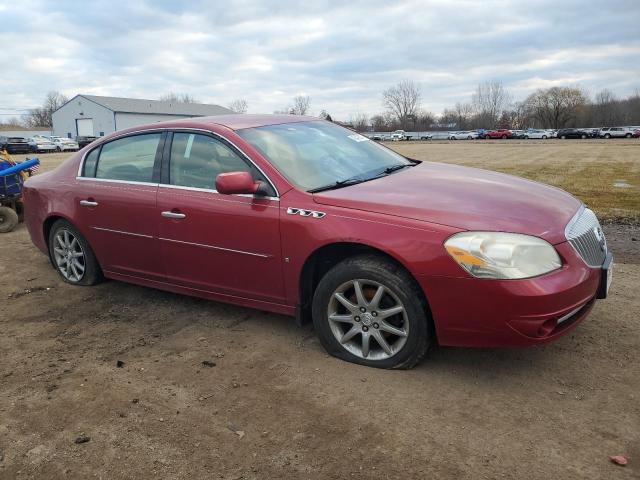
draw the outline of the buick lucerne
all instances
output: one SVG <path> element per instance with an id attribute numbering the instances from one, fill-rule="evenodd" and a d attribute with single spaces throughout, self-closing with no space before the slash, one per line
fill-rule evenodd
<path id="1" fill-rule="evenodd" d="M 611 279 L 612 257 L 595 214 L 576 198 L 558 189 L 500 173 L 407 158 L 346 128 L 310 117 L 281 115 L 232 115 L 164 122 L 120 131 L 91 143 L 56 169 L 28 179 L 24 191 L 26 223 L 33 243 L 47 255 L 64 281 L 76 285 L 92 285 L 107 278 L 293 316 L 299 324 L 310 320 L 328 353 L 348 361 L 381 368 L 410 368 L 424 357 L 430 345 L 491 347 L 537 345 L 554 340 L 574 328 L 587 316 L 597 299 L 606 297 Z"/>

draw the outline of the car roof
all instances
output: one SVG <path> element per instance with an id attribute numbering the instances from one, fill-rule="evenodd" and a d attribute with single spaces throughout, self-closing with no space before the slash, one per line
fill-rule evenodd
<path id="1" fill-rule="evenodd" d="M 312 121 L 320 121 L 316 117 L 296 115 L 276 114 L 233 114 L 231 115 L 220 115 L 205 117 L 188 118 L 155 123 L 154 127 L 160 126 L 174 128 L 199 126 L 204 127 L 211 125 L 220 125 L 228 128 L 232 130 L 236 130 L 289 123 Z"/>

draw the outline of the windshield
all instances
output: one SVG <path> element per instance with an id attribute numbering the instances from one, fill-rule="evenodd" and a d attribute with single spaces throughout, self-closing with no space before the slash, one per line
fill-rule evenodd
<path id="1" fill-rule="evenodd" d="M 309 121 L 260 127 L 240 130 L 236 132 L 255 148 L 287 178 L 295 185 L 304 190 L 312 190 L 347 180 L 366 180 L 380 175 L 390 168 L 412 165 L 407 159 L 359 134 L 331 123 L 322 121 Z"/>

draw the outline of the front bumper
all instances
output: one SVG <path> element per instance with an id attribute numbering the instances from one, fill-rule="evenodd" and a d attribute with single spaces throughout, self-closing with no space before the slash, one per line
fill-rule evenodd
<path id="1" fill-rule="evenodd" d="M 602 269 L 588 267 L 569 244 L 565 242 L 555 246 L 563 261 L 563 266 L 554 272 L 535 278 L 519 280 L 492 280 L 467 277 L 419 276 L 418 280 L 427 296 L 435 324 L 438 340 L 441 345 L 484 347 L 528 346 L 547 343 L 563 335 L 579 324 L 590 312 L 597 297 L 601 297 Z"/>

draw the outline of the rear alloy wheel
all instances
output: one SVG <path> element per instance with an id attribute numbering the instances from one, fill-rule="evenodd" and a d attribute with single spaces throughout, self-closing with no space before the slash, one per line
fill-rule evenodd
<path id="1" fill-rule="evenodd" d="M 49 250 L 52 263 L 65 282 L 76 285 L 94 285 L 102 279 L 102 273 L 94 253 L 82 235 L 65 220 L 58 220 L 52 227 L 49 238 Z"/>
<path id="2" fill-rule="evenodd" d="M 504 135 L 500 138 L 505 139 L 507 139 L 507 137 L 508 136 Z"/>
<path id="3" fill-rule="evenodd" d="M 544 135 L 541 137 L 543 140 L 548 138 L 547 137 L 546 135 L 545 135 Z"/>
<path id="4" fill-rule="evenodd" d="M 606 134 L 605 137 L 606 139 L 610 139 L 611 137 L 611 135 L 610 134 Z"/>
<path id="5" fill-rule="evenodd" d="M 431 342 L 430 324 L 426 304 L 421 299 L 423 294 L 404 270 L 391 262 L 377 256 L 361 256 L 348 259 L 337 265 L 324 276 L 317 287 L 313 301 L 313 322 L 321 343 L 331 355 L 355 363 L 380 368 L 411 368 L 423 358 Z"/>
<path id="6" fill-rule="evenodd" d="M 17 212 L 11 208 L 3 206 L 0 206 L 0 233 L 7 233 L 13 230 L 18 223 L 19 219 Z"/>
<path id="7" fill-rule="evenodd" d="M 564 134 L 563 136 L 562 134 L 561 139 L 567 139 L 567 138 Z"/>
<path id="8" fill-rule="evenodd" d="M 628 133 L 624 136 L 627 138 L 631 138 L 632 136 L 632 134 Z"/>

